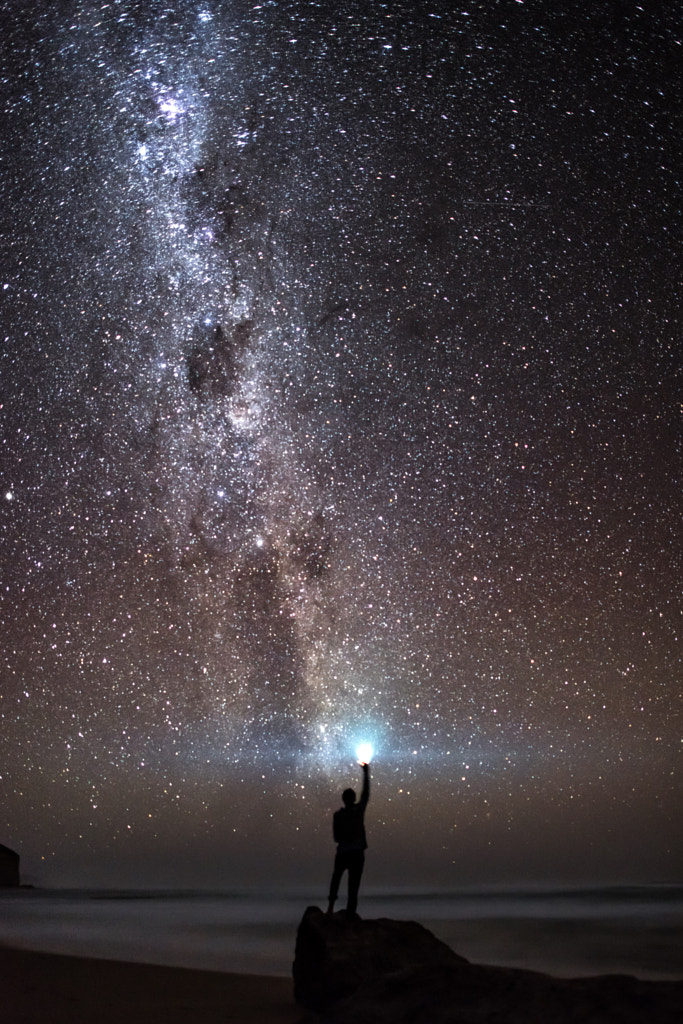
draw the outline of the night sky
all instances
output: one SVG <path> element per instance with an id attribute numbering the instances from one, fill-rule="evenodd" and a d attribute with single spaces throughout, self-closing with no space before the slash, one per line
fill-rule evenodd
<path id="1" fill-rule="evenodd" d="M 680 874 L 682 498 L 680 291 L 683 26 L 677 4 L 511 0 L 344 0 L 9 2 L 2 13 L 0 613 L 0 841 L 20 851 L 26 879 L 45 884 L 236 884 L 298 880 L 325 893 L 333 854 L 330 819 L 343 787 L 360 783 L 355 744 L 375 745 L 366 884 L 524 880 L 666 880 Z"/>

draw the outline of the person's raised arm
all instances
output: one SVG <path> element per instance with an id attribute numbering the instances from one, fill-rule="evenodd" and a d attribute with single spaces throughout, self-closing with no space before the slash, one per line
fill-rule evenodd
<path id="1" fill-rule="evenodd" d="M 364 809 L 369 800 L 370 792 L 369 764 L 364 762 L 361 766 L 364 774 L 363 787 L 359 803 Z"/>

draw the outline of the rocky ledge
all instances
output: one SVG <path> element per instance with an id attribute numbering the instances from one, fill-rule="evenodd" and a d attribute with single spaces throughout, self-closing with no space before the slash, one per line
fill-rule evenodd
<path id="1" fill-rule="evenodd" d="M 293 968 L 295 999 L 310 1012 L 309 1021 L 331 1024 L 489 1024 L 679 1024 L 683 1019 L 683 981 L 642 981 L 629 976 L 613 975 L 563 980 L 533 971 L 471 964 L 417 923 L 384 919 L 366 920 L 341 913 L 326 915 L 317 907 L 308 907 L 298 928 Z"/>

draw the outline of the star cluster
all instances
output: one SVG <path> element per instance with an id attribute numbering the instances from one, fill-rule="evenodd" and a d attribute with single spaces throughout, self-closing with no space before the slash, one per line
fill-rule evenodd
<path id="1" fill-rule="evenodd" d="M 2 85 L 2 392 L 0 740 L 4 842 L 23 846 L 39 877 L 71 878 L 66 864 L 129 863 L 187 846 L 243 866 L 277 848 L 301 862 L 315 834 L 326 851 L 327 816 L 362 740 L 375 746 L 375 845 L 410 853 L 423 870 L 475 874 L 489 849 L 491 871 L 577 871 L 631 876 L 671 874 L 682 837 L 675 827 L 681 735 L 681 368 L 679 330 L 681 27 L 673 11 L 603 1 L 560 8 L 543 0 L 449 3 L 271 0 L 230 4 L 120 0 L 23 6 L 4 2 L 10 58 Z"/>

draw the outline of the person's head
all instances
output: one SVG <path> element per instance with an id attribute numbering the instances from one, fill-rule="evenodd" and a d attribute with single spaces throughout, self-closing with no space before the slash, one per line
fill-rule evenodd
<path id="1" fill-rule="evenodd" d="M 342 799 L 345 806 L 348 807 L 352 806 L 356 800 L 356 796 L 355 792 L 352 788 L 348 788 L 343 791 L 342 795 Z"/>

